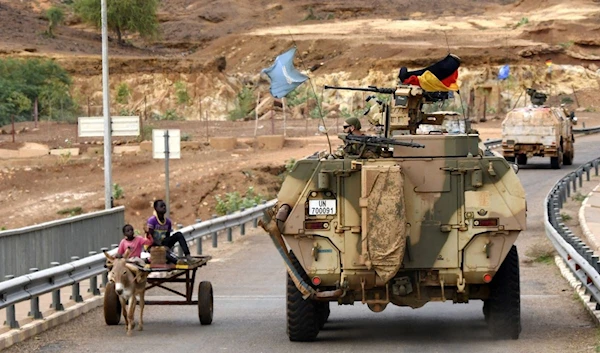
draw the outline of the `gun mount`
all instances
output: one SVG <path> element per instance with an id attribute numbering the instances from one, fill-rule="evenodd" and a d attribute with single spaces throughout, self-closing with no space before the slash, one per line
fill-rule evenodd
<path id="1" fill-rule="evenodd" d="M 539 106 L 543 105 L 546 101 L 548 97 L 546 94 L 537 91 L 537 90 L 530 88 L 526 88 L 526 93 L 530 96 L 531 102 L 534 106 Z"/>
<path id="2" fill-rule="evenodd" d="M 420 124 L 442 125 L 443 121 L 443 117 L 435 114 L 430 114 L 423 112 L 423 104 L 438 102 L 449 98 L 449 92 L 428 92 L 417 86 L 409 85 L 400 85 L 395 88 L 379 88 L 375 86 L 364 87 L 349 87 L 327 86 L 326 84 L 325 89 L 334 89 L 360 91 L 373 92 L 393 95 L 389 103 L 378 101 L 379 105 L 379 110 L 377 115 L 368 119 L 372 124 L 382 127 L 384 137 L 392 137 L 394 131 L 401 130 L 407 131 L 411 134 L 415 134 Z"/>

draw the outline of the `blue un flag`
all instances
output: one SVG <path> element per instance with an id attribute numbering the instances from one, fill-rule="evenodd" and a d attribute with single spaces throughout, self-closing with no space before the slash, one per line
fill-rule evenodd
<path id="1" fill-rule="evenodd" d="M 294 68 L 293 63 L 294 56 L 296 52 L 296 48 L 293 48 L 278 56 L 272 66 L 261 71 L 268 75 L 271 81 L 270 92 L 276 98 L 280 98 L 284 97 L 289 93 L 309 78 L 307 76 L 301 73 Z"/>
<path id="2" fill-rule="evenodd" d="M 508 78 L 510 73 L 510 70 L 509 65 L 503 65 L 499 70 L 498 76 L 498 80 L 504 80 Z"/>

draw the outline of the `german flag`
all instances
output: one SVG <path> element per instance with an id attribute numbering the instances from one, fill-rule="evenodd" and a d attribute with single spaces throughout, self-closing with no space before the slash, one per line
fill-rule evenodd
<path id="1" fill-rule="evenodd" d="M 460 58 L 453 54 L 449 54 L 448 56 L 432 65 L 420 70 L 408 71 L 406 67 L 401 67 L 398 77 L 403 84 L 407 84 L 416 85 L 429 92 L 435 92 L 458 91 L 459 89 L 456 83 L 458 76 L 458 69 L 460 65 Z"/>

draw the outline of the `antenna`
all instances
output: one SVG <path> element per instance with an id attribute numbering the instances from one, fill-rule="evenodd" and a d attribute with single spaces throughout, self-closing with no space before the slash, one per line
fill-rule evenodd
<path id="1" fill-rule="evenodd" d="M 325 129 L 325 134 L 327 138 L 329 150 L 329 153 L 332 154 L 332 149 L 330 140 L 328 132 L 327 133 L 328 130 L 325 125 L 324 117 L 321 108 L 322 101 L 319 105 L 318 97 L 310 76 L 309 75 L 308 81 L 309 79 L 310 86 L 314 96 L 317 100 L 317 102 L 316 106 L 318 110 L 321 121 L 322 124 Z M 299 58 L 303 69 L 308 72 L 309 71 L 306 67 L 301 55 L 298 55 Z M 289 30 L 288 31 L 288 32 L 292 40 L 294 48 L 298 48 L 298 47 L 293 36 Z M 308 99 L 307 101 L 307 108 L 308 106 Z"/>
<path id="2" fill-rule="evenodd" d="M 445 37 L 448 53 L 449 55 L 451 51 L 450 50 L 449 43 L 446 31 L 443 31 Z"/>

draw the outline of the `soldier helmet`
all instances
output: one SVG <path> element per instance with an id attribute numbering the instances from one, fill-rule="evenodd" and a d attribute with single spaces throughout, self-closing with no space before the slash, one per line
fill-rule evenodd
<path id="1" fill-rule="evenodd" d="M 355 127 L 355 129 L 360 130 L 361 128 L 361 124 L 358 118 L 354 117 L 350 117 L 352 118 L 347 118 L 345 121 L 346 124 L 351 125 Z"/>

